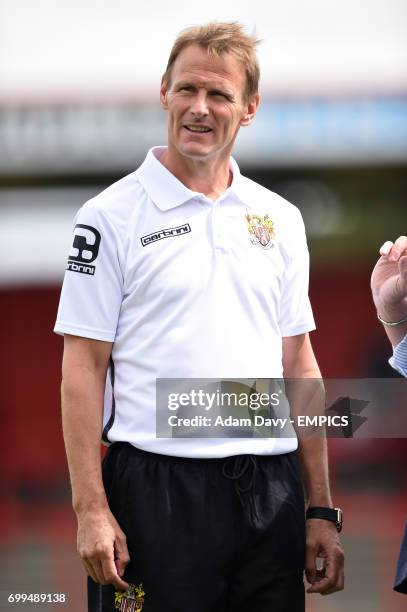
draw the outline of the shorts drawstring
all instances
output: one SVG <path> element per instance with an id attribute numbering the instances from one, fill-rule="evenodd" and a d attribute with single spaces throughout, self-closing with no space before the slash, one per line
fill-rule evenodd
<path id="1" fill-rule="evenodd" d="M 255 492 L 255 486 L 256 474 L 258 470 L 257 460 L 255 455 L 238 455 L 236 456 L 228 457 L 225 461 L 222 467 L 222 472 L 225 478 L 235 481 L 235 490 L 243 507 L 244 505 L 242 494 L 251 492 L 250 499 L 256 517 L 258 515 L 257 510 Z M 243 482 L 243 479 L 245 475 L 251 468 L 246 486 Z M 227 470 L 228 466 L 231 466 L 231 471 Z"/>

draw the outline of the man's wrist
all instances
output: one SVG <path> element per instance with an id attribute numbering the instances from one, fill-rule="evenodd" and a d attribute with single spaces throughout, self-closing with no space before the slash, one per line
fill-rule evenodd
<path id="1" fill-rule="evenodd" d="M 396 322 L 401 320 L 407 315 L 406 308 L 406 302 L 404 298 L 399 301 L 391 303 L 380 300 L 375 301 L 375 303 L 377 314 L 382 319 L 389 322 Z"/>
<path id="2" fill-rule="evenodd" d="M 325 484 L 319 487 L 314 485 L 311 491 L 307 490 L 306 503 L 307 508 L 312 507 L 328 507 L 333 508 L 334 506 L 330 492 L 328 486 Z"/>
<path id="3" fill-rule="evenodd" d="M 405 324 L 407 324 L 407 315 L 402 316 L 404 317 L 398 318 L 401 315 L 398 315 L 392 318 L 392 320 L 388 320 L 391 318 L 388 315 L 386 319 L 383 314 L 383 317 L 378 311 L 377 316 L 380 322 L 385 325 L 391 327 L 400 325 Z"/>
<path id="4" fill-rule="evenodd" d="M 91 497 L 73 499 L 72 504 L 74 511 L 77 516 L 87 513 L 93 513 L 104 512 L 109 508 L 106 496 L 104 492 L 96 494 Z"/>
<path id="5" fill-rule="evenodd" d="M 325 507 L 309 507 L 306 512 L 306 520 L 323 520 L 329 522 L 334 525 L 338 532 L 342 531 L 343 514 L 341 509 L 336 507 L 335 508 Z"/>
<path id="6" fill-rule="evenodd" d="M 307 509 L 311 507 L 323 507 L 332 508 L 335 506 L 334 505 L 331 498 L 329 497 L 315 496 L 316 497 L 309 498 L 309 499 L 306 505 Z"/>
<path id="7" fill-rule="evenodd" d="M 377 308 L 377 313 L 380 317 L 385 331 L 394 349 L 402 341 L 407 332 L 407 320 L 403 323 L 398 323 L 395 325 L 390 325 L 383 322 L 383 320 L 389 323 L 400 322 L 406 315 L 406 306 L 404 305 L 403 309 L 400 308 L 395 311 L 393 311 Z"/>

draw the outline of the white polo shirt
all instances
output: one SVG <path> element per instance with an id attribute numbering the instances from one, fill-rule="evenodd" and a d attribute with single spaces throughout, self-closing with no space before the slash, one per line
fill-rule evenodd
<path id="1" fill-rule="evenodd" d="M 232 184 L 217 201 L 212 201 L 202 194 L 189 190 L 159 162 L 165 147 L 152 148 L 140 167 L 86 203 L 76 215 L 73 243 L 62 289 L 55 332 L 113 342 L 111 369 L 106 386 L 103 426 L 103 437 L 106 442 L 127 441 L 139 448 L 150 452 L 189 457 L 223 457 L 242 453 L 275 454 L 296 450 L 297 438 L 260 438 L 168 439 L 156 437 L 156 378 L 282 378 L 282 337 L 301 334 L 315 328 L 308 296 L 309 259 L 303 222 L 299 210 L 279 196 L 241 175 L 235 161 L 231 158 Z"/>

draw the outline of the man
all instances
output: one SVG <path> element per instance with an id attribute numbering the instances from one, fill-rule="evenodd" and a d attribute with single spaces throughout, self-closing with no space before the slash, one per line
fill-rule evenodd
<path id="1" fill-rule="evenodd" d="M 300 212 L 281 198 L 242 176 L 236 163 L 230 156 L 238 130 L 252 123 L 259 104 L 256 42 L 237 23 L 213 23 L 185 30 L 175 41 L 161 85 L 160 101 L 168 116 L 168 146 L 152 148 L 141 167 L 83 206 L 77 215 L 73 244 L 64 281 L 55 332 L 65 334 L 62 391 L 63 428 L 72 485 L 73 504 L 78 520 L 78 549 L 88 575 L 89 610 L 112 610 L 114 595 L 117 608 L 149 612 L 304 611 L 304 493 L 297 467 L 297 438 L 262 438 L 164 439 L 156 436 L 156 378 L 165 378 L 320 378 L 320 374 L 307 333 L 315 327 L 308 297 L 308 251 Z M 307 504 L 308 512 L 305 562 L 309 591 L 327 594 L 343 588 L 343 554 L 338 538 L 339 512 L 333 509 L 328 480 L 326 439 L 303 440 L 299 451 Z M 100 454 L 100 435 L 109 446 L 101 478 Z M 325 572 L 317 573 L 317 557 L 325 558 Z"/>
<path id="2" fill-rule="evenodd" d="M 389 361 L 392 366 L 401 374 L 407 378 L 407 237 L 401 235 L 395 242 L 387 241 L 383 244 L 380 250 L 380 257 L 372 273 L 371 284 L 372 293 L 378 316 L 393 347 L 393 354 Z M 398 561 L 394 589 L 399 592 L 407 594 L 407 524 L 406 524 Z"/>

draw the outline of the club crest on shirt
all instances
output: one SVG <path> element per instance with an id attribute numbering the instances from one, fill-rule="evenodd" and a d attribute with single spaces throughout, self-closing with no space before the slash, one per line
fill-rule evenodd
<path id="1" fill-rule="evenodd" d="M 145 592 L 143 591 L 142 584 L 138 585 L 130 584 L 128 589 L 125 592 L 115 591 L 115 609 L 121 612 L 142 612 L 144 601 Z"/>
<path id="2" fill-rule="evenodd" d="M 251 215 L 247 211 L 246 216 L 247 225 L 250 235 L 250 239 L 252 244 L 257 246 L 262 249 L 270 249 L 274 244 L 275 233 L 273 221 L 269 218 L 268 214 L 262 216 L 255 214 Z"/>

